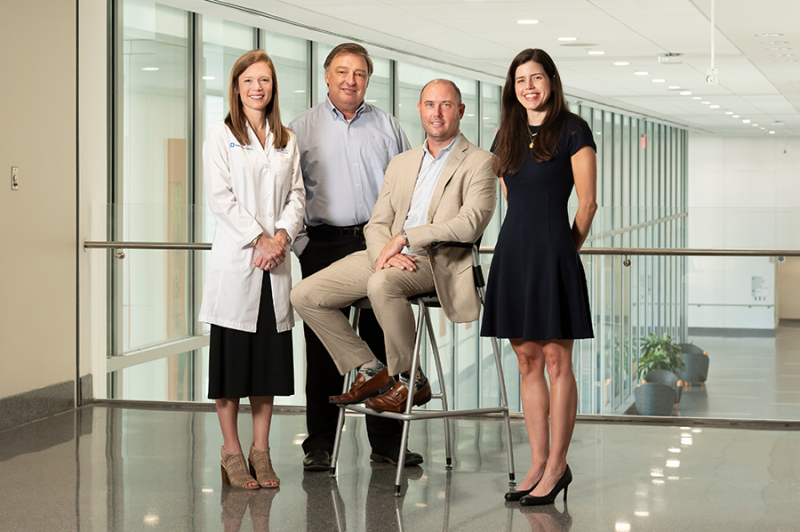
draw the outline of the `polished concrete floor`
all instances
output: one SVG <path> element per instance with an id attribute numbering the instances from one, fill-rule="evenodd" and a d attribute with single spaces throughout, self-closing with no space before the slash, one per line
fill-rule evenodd
<path id="1" fill-rule="evenodd" d="M 708 380 L 703 388 L 696 385 L 689 390 L 684 390 L 680 404 L 680 415 L 686 417 L 701 417 L 754 420 L 800 420 L 800 326 L 783 326 L 777 328 L 775 338 L 749 338 L 693 337 L 689 340 L 708 351 L 710 359 Z"/>
<path id="2" fill-rule="evenodd" d="M 282 481 L 280 490 L 241 491 L 221 488 L 219 464 L 220 436 L 214 412 L 165 411 L 102 406 L 89 407 L 0 433 L 0 531 L 9 531 L 339 531 L 634 531 L 687 530 L 720 531 L 760 530 L 793 531 L 800 529 L 800 432 L 764 431 L 721 428 L 578 423 L 568 458 L 575 476 L 566 505 L 560 498 L 554 506 L 530 509 L 502 501 L 508 486 L 502 422 L 452 420 L 456 444 L 454 471 L 444 472 L 442 420 L 414 422 L 411 429 L 411 448 L 425 456 L 423 467 L 407 468 L 402 498 L 393 497 L 394 467 L 370 462 L 363 418 L 348 418 L 338 477 L 332 480 L 326 473 L 304 473 L 301 466 L 305 422 L 301 415 L 285 414 L 275 416 L 272 437 L 273 461 Z M 522 477 L 531 463 L 523 423 L 517 422 L 512 425 L 518 475 Z M 242 442 L 248 443 L 251 434 L 247 415 L 240 416 Z"/>

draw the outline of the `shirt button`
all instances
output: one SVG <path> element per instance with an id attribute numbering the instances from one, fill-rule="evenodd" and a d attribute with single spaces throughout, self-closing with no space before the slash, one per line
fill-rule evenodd
<path id="1" fill-rule="evenodd" d="M 359 206 L 360 208 L 364 206 L 362 204 L 361 203 Z"/>
<path id="2" fill-rule="evenodd" d="M 352 146 L 354 146 L 354 143 L 349 144 Z"/>
<path id="3" fill-rule="evenodd" d="M 271 217 L 274 215 L 271 213 L 270 212 L 268 216 Z"/>
<path id="4" fill-rule="evenodd" d="M 356 186 L 359 187 L 360 187 L 360 184 L 357 183 Z"/>

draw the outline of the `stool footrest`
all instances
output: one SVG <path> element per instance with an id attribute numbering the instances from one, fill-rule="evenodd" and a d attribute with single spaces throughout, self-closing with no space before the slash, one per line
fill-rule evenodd
<path id="1" fill-rule="evenodd" d="M 435 419 L 451 417 L 461 417 L 494 413 L 501 413 L 508 412 L 507 408 L 502 406 L 463 410 L 437 411 L 439 410 L 415 410 L 410 414 L 378 411 L 365 407 L 350 405 L 340 405 L 340 407 L 353 412 L 363 413 L 363 414 L 402 420 L 402 421 L 420 419 Z"/>

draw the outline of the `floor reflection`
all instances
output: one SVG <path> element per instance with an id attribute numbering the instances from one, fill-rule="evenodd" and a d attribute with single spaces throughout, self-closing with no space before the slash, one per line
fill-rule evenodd
<path id="1" fill-rule="evenodd" d="M 570 515 L 567 502 L 565 501 L 563 510 L 560 510 L 554 505 L 534 507 L 519 507 L 519 511 L 526 519 L 531 527 L 531 532 L 566 532 L 570 530 L 572 526 L 572 518 Z"/>
<path id="2" fill-rule="evenodd" d="M 240 532 L 245 514 L 248 506 L 254 532 L 269 532 L 270 528 L 269 521 L 273 500 L 279 493 L 281 489 L 270 489 L 248 490 L 233 488 L 227 484 L 221 488 L 221 519 L 225 532 Z"/>
<path id="3" fill-rule="evenodd" d="M 486 531 L 543 532 L 615 530 L 671 531 L 680 529 L 741 531 L 760 530 L 796 530 L 800 517 L 800 431 L 725 429 L 692 425 L 663 427 L 578 423 L 570 451 L 570 463 L 577 480 L 570 488 L 570 509 L 559 499 L 554 506 L 526 507 L 502 501 L 508 488 L 502 422 L 454 420 L 454 471 L 446 472 L 441 425 L 437 422 L 415 422 L 409 443 L 426 458 L 423 467 L 406 468 L 400 497 L 394 497 L 394 467 L 369 461 L 369 443 L 364 430 L 350 432 L 340 460 L 338 479 L 324 472 L 304 473 L 299 435 L 305 430 L 305 418 L 294 415 L 275 415 L 274 463 L 281 473 L 281 490 L 240 490 L 221 486 L 218 451 L 221 441 L 214 412 L 165 411 L 96 406 L 0 433 L 0 530 L 121 531 L 136 530 L 269 532 L 321 532 Z M 529 467 L 524 423 L 512 425 L 518 473 Z M 30 480 L 47 477 L 47 483 Z"/>

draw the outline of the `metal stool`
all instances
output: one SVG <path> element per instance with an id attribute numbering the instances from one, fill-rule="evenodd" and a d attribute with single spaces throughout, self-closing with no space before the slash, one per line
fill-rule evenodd
<path id="1" fill-rule="evenodd" d="M 342 432 L 346 410 L 404 421 L 396 475 L 394 495 L 400 498 L 402 476 L 407 449 L 410 424 L 410 420 L 444 418 L 446 470 L 452 470 L 452 450 L 448 418 L 495 413 L 503 413 L 506 431 L 509 473 L 509 484 L 515 484 L 515 479 L 509 410 L 499 346 L 496 338 L 492 336 L 491 341 L 501 393 L 501 406 L 461 410 L 449 410 L 446 390 L 438 348 L 428 309 L 432 307 L 437 308 L 441 306 L 436 292 L 414 296 L 408 300 L 419 307 L 416 331 L 414 352 L 410 374 L 412 379 L 404 413 L 383 412 L 357 405 L 340 405 L 340 410 L 331 463 L 330 476 L 335 477 Z M 432 398 L 441 400 L 442 411 L 412 410 L 416 381 L 414 377 L 419 366 L 423 332 L 427 328 L 440 387 L 439 393 L 432 394 Z M 434 247 L 459 247 L 472 248 L 473 276 L 482 306 L 484 301 L 485 283 L 480 264 L 478 244 L 444 243 Z M 354 303 L 353 326 L 357 331 L 361 309 L 372 307 L 368 298 L 362 298 Z M 342 394 L 349 390 L 352 371 L 345 376 Z"/>

